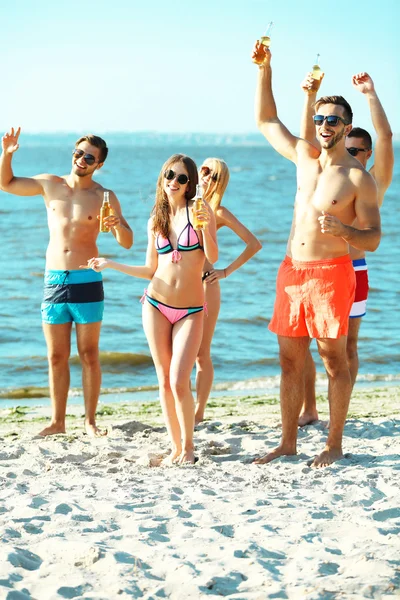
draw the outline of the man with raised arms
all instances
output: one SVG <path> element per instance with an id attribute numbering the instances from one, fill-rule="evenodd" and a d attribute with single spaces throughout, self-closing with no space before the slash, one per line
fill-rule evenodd
<path id="1" fill-rule="evenodd" d="M 287 254 L 278 272 L 275 308 L 269 328 L 278 335 L 281 370 L 281 385 L 280 392 L 282 423 L 282 438 L 279 446 L 254 462 L 260 464 L 267 463 L 282 455 L 296 455 L 298 420 L 304 395 L 304 365 L 311 339 L 315 338 L 328 376 L 329 384 L 330 428 L 325 448 L 313 461 L 313 467 L 324 467 L 343 457 L 342 440 L 352 387 L 346 356 L 346 344 L 349 315 L 354 296 L 355 278 L 349 252 L 349 243 L 360 250 L 375 251 L 380 241 L 380 220 L 375 182 L 359 162 L 345 150 L 345 136 L 351 131 L 352 111 L 345 99 L 339 96 L 320 98 L 317 102 L 314 120 L 321 151 L 310 143 L 291 134 L 279 119 L 272 91 L 271 53 L 264 45 L 261 50 L 258 41 L 254 53 L 265 52 L 264 62 L 259 68 L 256 98 L 256 119 L 261 132 L 277 151 L 297 165 L 297 189 L 292 226 L 287 247 Z M 351 225 L 357 217 L 358 228 Z"/>
<path id="2" fill-rule="evenodd" d="M 383 107 L 376 92 L 373 80 L 366 71 L 353 75 L 352 82 L 354 88 L 364 95 L 368 102 L 372 121 L 376 134 L 374 165 L 369 169 L 369 173 L 373 176 L 377 185 L 379 207 L 382 206 L 384 196 L 392 180 L 394 157 L 391 128 Z M 352 259 L 356 277 L 356 285 L 355 298 L 350 314 L 349 327 L 347 341 L 347 358 L 353 387 L 356 380 L 359 366 L 358 351 L 358 339 L 361 322 L 361 318 L 365 316 L 368 293 L 368 274 L 365 251 L 350 246 L 350 255 Z M 302 118 L 300 136 L 311 142 L 319 148 L 318 141 L 315 137 L 315 129 L 313 121 L 314 107 L 316 96 L 322 80 L 315 81 L 310 72 L 302 83 L 302 88 L 306 95 Z M 305 387 L 305 397 L 298 425 L 303 426 L 318 419 L 315 390 L 316 371 L 310 350 L 306 360 Z M 347 151 L 353 156 L 366 168 L 372 153 L 372 140 L 370 134 L 364 129 L 356 127 L 347 135 L 345 143 Z"/>
<path id="3" fill-rule="evenodd" d="M 96 241 L 99 231 L 98 217 L 105 189 L 92 179 L 95 172 L 103 166 L 108 150 L 105 141 L 94 135 L 83 136 L 76 142 L 72 158 L 72 168 L 69 175 L 59 176 L 43 174 L 28 178 L 15 177 L 12 168 L 12 157 L 19 147 L 20 127 L 15 133 L 13 128 L 2 137 L 2 153 L 0 159 L 0 188 L 6 192 L 22 196 L 43 195 L 47 212 L 50 237 L 46 255 L 46 267 L 42 308 L 43 329 L 48 351 L 50 393 L 52 404 L 52 416 L 50 424 L 39 434 L 43 436 L 65 432 L 65 417 L 70 378 L 69 363 L 72 323 L 75 322 L 78 351 L 82 367 L 82 379 L 85 407 L 85 432 L 91 436 L 102 435 L 95 423 L 95 415 L 101 386 L 101 372 L 99 358 L 99 339 L 103 311 L 104 297 L 101 275 L 91 270 L 80 270 L 80 266 L 86 264 L 89 259 L 98 255 Z M 107 217 L 106 224 L 120 245 L 128 249 L 133 244 L 133 233 L 122 214 L 120 204 L 114 193 L 110 191 L 111 216 Z"/>

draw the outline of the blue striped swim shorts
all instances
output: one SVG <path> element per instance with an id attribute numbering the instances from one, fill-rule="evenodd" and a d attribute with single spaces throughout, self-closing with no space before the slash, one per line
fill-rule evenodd
<path id="1" fill-rule="evenodd" d="M 104 308 L 104 295 L 102 279 L 102 274 L 89 269 L 83 270 L 46 270 L 44 280 L 44 290 L 41 308 L 43 322 L 50 324 L 63 324 L 71 322 L 82 324 L 98 322 L 102 320 Z"/>

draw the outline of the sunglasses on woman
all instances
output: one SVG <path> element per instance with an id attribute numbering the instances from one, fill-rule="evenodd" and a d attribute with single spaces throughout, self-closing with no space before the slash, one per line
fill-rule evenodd
<path id="1" fill-rule="evenodd" d="M 208 166 L 202 166 L 200 170 L 202 175 L 204 176 L 208 176 L 211 175 L 211 178 L 215 183 L 218 179 L 218 175 L 214 173 L 213 172 Z"/>
<path id="2" fill-rule="evenodd" d="M 168 181 L 172 181 L 176 178 L 179 184 L 183 185 L 189 182 L 189 178 L 186 174 L 182 174 L 178 175 L 171 169 L 164 171 L 164 176 Z"/>
<path id="3" fill-rule="evenodd" d="M 83 157 L 83 159 L 86 163 L 86 164 L 90 166 L 97 162 L 95 157 L 94 156 L 90 154 L 86 154 L 83 150 L 75 148 L 72 152 L 73 156 L 79 158 Z"/>
<path id="4" fill-rule="evenodd" d="M 346 148 L 349 153 L 353 156 L 356 157 L 359 151 L 360 152 L 367 152 L 371 149 L 364 149 L 353 147 L 349 147 L 351 148 Z"/>
<path id="5" fill-rule="evenodd" d="M 317 126 L 322 126 L 325 120 L 329 126 L 335 127 L 338 125 L 339 121 L 343 123 L 345 125 L 347 125 L 346 121 L 342 118 L 340 116 L 332 115 L 325 116 L 321 115 L 314 115 L 313 118 L 314 124 Z"/>

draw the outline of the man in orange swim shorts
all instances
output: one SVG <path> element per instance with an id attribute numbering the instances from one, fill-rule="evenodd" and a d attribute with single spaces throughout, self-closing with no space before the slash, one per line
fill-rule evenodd
<path id="1" fill-rule="evenodd" d="M 349 253 L 349 245 L 362 250 L 375 251 L 379 244 L 381 235 L 376 183 L 358 160 L 345 151 L 345 137 L 351 131 L 352 109 L 342 96 L 325 96 L 316 102 L 314 120 L 320 150 L 308 142 L 291 134 L 279 119 L 272 91 L 271 56 L 270 50 L 257 42 L 254 51 L 256 55 L 264 54 L 264 61 L 259 67 L 256 101 L 256 118 L 260 131 L 277 151 L 297 165 L 297 191 L 292 225 L 285 258 L 278 272 L 276 302 L 270 329 L 278 335 L 281 370 L 280 396 L 282 420 L 282 438 L 279 446 L 255 461 L 259 464 L 267 463 L 282 455 L 296 455 L 298 420 L 304 395 L 305 360 L 311 340 L 315 338 L 329 379 L 330 428 L 325 448 L 313 461 L 314 468 L 326 466 L 343 457 L 342 440 L 352 387 L 351 379 L 346 357 L 346 344 L 350 309 L 354 299 L 355 277 Z M 357 217 L 358 228 L 350 226 Z"/>
<path id="2" fill-rule="evenodd" d="M 338 338 L 348 333 L 348 318 L 354 298 L 355 286 L 355 275 L 350 256 L 347 254 L 336 258 L 313 261 L 296 261 L 286 256 L 278 272 L 276 297 L 274 314 L 269 326 L 270 330 L 278 335 L 290 337 L 329 338 Z"/>

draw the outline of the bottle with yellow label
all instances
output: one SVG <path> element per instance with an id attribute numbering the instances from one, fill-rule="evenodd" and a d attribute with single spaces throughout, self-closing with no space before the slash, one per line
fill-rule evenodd
<path id="1" fill-rule="evenodd" d="M 264 34 L 260 39 L 260 45 L 258 49 L 253 58 L 253 63 L 254 63 L 260 66 L 264 63 L 265 59 L 265 54 L 264 54 L 262 46 L 269 48 L 271 41 L 270 36 L 273 25 L 272 20 L 268 25 Z"/>
<path id="2" fill-rule="evenodd" d="M 204 230 L 204 223 L 198 220 L 197 216 L 197 212 L 201 210 L 204 206 L 203 197 L 203 191 L 201 185 L 197 183 L 196 188 L 196 193 L 193 206 L 193 228 L 196 230 Z"/>
<path id="3" fill-rule="evenodd" d="M 103 203 L 101 208 L 100 211 L 100 223 L 99 228 L 100 232 L 108 232 L 111 230 L 105 225 L 104 220 L 105 218 L 111 215 L 111 210 L 112 212 L 111 206 L 109 200 L 109 193 L 108 191 L 104 191 Z"/>

